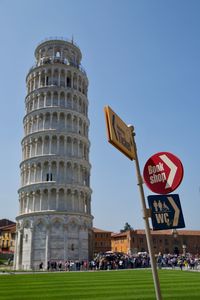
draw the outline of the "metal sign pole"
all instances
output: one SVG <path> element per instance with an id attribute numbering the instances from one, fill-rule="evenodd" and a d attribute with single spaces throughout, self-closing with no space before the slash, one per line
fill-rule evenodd
<path id="1" fill-rule="evenodd" d="M 148 217 L 149 217 L 147 208 L 146 207 L 145 197 L 143 187 L 143 180 L 141 176 L 139 162 L 137 154 L 137 149 L 135 141 L 135 135 L 134 128 L 131 124 L 130 126 L 127 126 L 131 129 L 132 133 L 133 141 L 135 152 L 135 161 L 138 183 L 141 199 L 142 209 L 143 213 L 143 217 L 145 225 L 145 230 L 148 248 L 151 262 L 153 276 L 154 284 L 156 295 L 156 299 L 158 300 L 162 300 L 162 296 L 161 293 L 159 280 L 156 263 L 153 248 L 152 242 L 152 238 L 150 233 L 150 229 Z"/>

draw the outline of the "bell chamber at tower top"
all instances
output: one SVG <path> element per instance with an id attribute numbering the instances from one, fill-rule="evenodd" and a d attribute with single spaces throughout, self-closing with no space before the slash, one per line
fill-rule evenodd
<path id="1" fill-rule="evenodd" d="M 64 40 L 59 40 L 55 39 L 53 40 L 47 40 L 38 45 L 38 46 L 35 51 L 36 62 L 37 66 L 39 66 L 43 64 L 48 64 L 57 62 L 61 63 L 75 66 L 78 68 L 80 65 L 81 59 L 82 57 L 80 49 L 74 44 L 73 39 L 72 41 Z"/>
<path id="2" fill-rule="evenodd" d="M 36 64 L 31 67 L 26 77 L 27 89 L 28 95 L 39 88 L 53 87 L 55 88 L 60 87 L 65 89 L 72 88 L 76 91 L 81 92 L 85 96 L 87 96 L 88 80 L 87 75 L 84 69 L 80 64 L 82 56 L 80 49 L 72 42 L 64 40 L 48 40 L 38 45 L 35 51 Z M 40 92 L 44 92 L 41 89 Z"/>

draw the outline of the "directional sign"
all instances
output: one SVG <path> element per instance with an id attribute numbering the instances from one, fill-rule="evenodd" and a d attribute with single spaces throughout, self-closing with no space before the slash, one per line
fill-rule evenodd
<path id="1" fill-rule="evenodd" d="M 132 160 L 135 159 L 135 153 L 131 129 L 121 120 L 117 114 L 113 112 L 111 108 L 107 105 L 104 109 L 105 113 L 107 129 L 108 137 L 108 141 L 119 150 Z"/>
<path id="2" fill-rule="evenodd" d="M 184 228 L 185 226 L 184 220 L 181 207 L 180 199 L 178 194 L 171 194 L 167 195 L 152 195 L 147 197 L 148 199 L 149 206 L 151 210 L 151 214 L 153 230 L 162 230 L 180 228 Z"/>
<path id="3" fill-rule="evenodd" d="M 143 177 L 144 175 L 144 180 L 149 189 L 154 192 L 160 194 L 165 194 L 173 192 L 180 184 L 182 180 L 183 176 L 183 166 L 180 160 L 174 155 L 168 152 L 160 152 L 155 154 L 151 157 L 149 159 L 146 163 L 144 168 Z"/>

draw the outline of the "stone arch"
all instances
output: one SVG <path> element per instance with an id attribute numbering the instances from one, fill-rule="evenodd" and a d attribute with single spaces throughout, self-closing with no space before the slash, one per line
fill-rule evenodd
<path id="1" fill-rule="evenodd" d="M 38 234 L 40 232 L 42 232 L 46 231 L 47 223 L 45 219 L 46 218 L 39 217 L 41 218 L 38 218 L 35 222 L 34 227 L 37 232 L 38 230 Z"/>
<path id="2" fill-rule="evenodd" d="M 61 87 L 65 87 L 65 71 L 62 69 L 60 73 L 60 85 Z"/>
<path id="3" fill-rule="evenodd" d="M 74 183 L 77 183 L 75 184 L 79 183 L 79 168 L 77 163 L 74 163 L 73 172 L 73 179 Z"/>
<path id="4" fill-rule="evenodd" d="M 78 89 L 81 93 L 82 85 L 82 79 L 80 75 L 78 78 Z"/>
<path id="5" fill-rule="evenodd" d="M 49 209 L 52 210 L 56 210 L 56 195 L 57 197 L 56 189 L 54 188 L 50 190 L 49 199 Z"/>
<path id="6" fill-rule="evenodd" d="M 58 125 L 58 116 L 57 112 L 54 112 L 52 116 L 52 127 L 53 129 L 57 129 Z"/>
<path id="7" fill-rule="evenodd" d="M 36 114 L 33 118 L 33 129 L 32 130 L 33 132 L 37 131 L 37 116 Z"/>
<path id="8" fill-rule="evenodd" d="M 36 94 L 34 96 L 34 109 L 38 109 L 39 105 L 39 96 L 40 95 Z"/>
<path id="9" fill-rule="evenodd" d="M 42 197 L 41 210 L 44 210 L 42 211 L 47 210 L 48 210 L 48 190 L 46 189 L 44 189 L 42 193 Z"/>
<path id="10" fill-rule="evenodd" d="M 72 130 L 72 115 L 71 114 L 67 114 L 67 130 L 70 131 Z"/>
<path id="11" fill-rule="evenodd" d="M 52 235 L 56 234 L 56 237 L 54 237 L 54 240 L 58 239 L 58 241 L 60 236 L 64 230 L 63 225 L 63 219 L 59 217 L 54 217 L 51 221 L 51 233 Z"/>
<path id="12" fill-rule="evenodd" d="M 73 139 L 73 156 L 77 157 L 78 155 L 78 140 L 77 139 Z"/>
<path id="13" fill-rule="evenodd" d="M 79 130 L 79 134 L 81 134 L 82 136 L 83 132 L 83 122 L 81 118 L 79 118 L 79 125 L 78 126 Z"/>
<path id="14" fill-rule="evenodd" d="M 66 171 L 66 179 L 67 183 L 72 183 L 73 179 L 73 175 L 72 166 L 71 162 L 67 162 Z"/>
<path id="15" fill-rule="evenodd" d="M 45 161 L 43 165 L 43 176 L 42 181 L 49 181 L 50 180 L 49 175 L 49 162 L 47 161 Z"/>
<path id="16" fill-rule="evenodd" d="M 35 171 L 35 164 L 31 164 L 30 171 L 30 183 L 34 183 L 35 181 L 34 175 Z"/>
<path id="17" fill-rule="evenodd" d="M 41 163 L 37 163 L 36 168 L 36 180 L 35 178 L 36 182 L 40 182 L 41 180 L 41 172 L 42 168 L 41 167 Z"/>
<path id="18" fill-rule="evenodd" d="M 73 118 L 73 132 L 76 132 L 77 134 L 78 130 L 78 121 L 77 116 L 74 115 Z"/>
<path id="19" fill-rule="evenodd" d="M 80 211 L 83 212 L 84 212 L 84 193 L 85 192 L 81 191 L 79 197 L 79 206 L 80 204 L 79 208 L 80 206 Z"/>
<path id="20" fill-rule="evenodd" d="M 47 50 L 47 56 L 52 57 L 53 55 L 53 47 L 49 47 Z"/>
<path id="21" fill-rule="evenodd" d="M 50 127 L 50 113 L 46 113 L 45 115 L 44 128 L 45 129 L 49 129 Z"/>
<path id="22" fill-rule="evenodd" d="M 42 70 L 41 75 L 41 87 L 44 87 L 45 85 L 45 74 L 46 76 L 45 71 L 46 70 Z"/>
<path id="23" fill-rule="evenodd" d="M 22 222 L 22 227 L 25 228 L 30 228 L 31 224 L 30 220 L 28 219 L 24 219 Z"/>
<path id="24" fill-rule="evenodd" d="M 58 69 L 55 69 L 53 72 L 53 80 L 52 84 L 55 86 L 58 86 L 58 73 L 59 75 Z"/>
<path id="25" fill-rule="evenodd" d="M 43 130 L 43 118 L 44 118 L 43 114 L 39 114 L 38 125 L 38 130 Z"/>
<path id="26" fill-rule="evenodd" d="M 51 106 L 51 92 L 48 91 L 46 95 L 46 106 Z"/>
<path id="27" fill-rule="evenodd" d="M 53 106 L 58 106 L 58 92 L 56 91 L 54 91 L 53 96 Z"/>
<path id="28" fill-rule="evenodd" d="M 42 146 L 43 140 L 42 142 L 42 137 L 39 137 L 37 143 L 37 149 L 36 153 L 37 151 L 36 155 L 42 155 Z"/>
<path id="29" fill-rule="evenodd" d="M 66 93 L 62 92 L 60 94 L 60 105 L 61 107 L 65 107 L 65 94 Z"/>
<path id="30" fill-rule="evenodd" d="M 78 110 L 81 114 L 83 111 L 83 109 L 82 104 L 83 106 L 82 102 L 82 99 L 83 98 L 79 97 L 78 106 Z"/>
<path id="31" fill-rule="evenodd" d="M 60 113 L 59 120 L 59 128 L 60 130 L 64 130 L 65 128 L 65 117 L 64 113 Z"/>
<path id="32" fill-rule="evenodd" d="M 59 153 L 60 155 L 64 155 L 65 153 L 65 138 L 62 134 L 59 138 Z"/>
<path id="33" fill-rule="evenodd" d="M 51 164 L 52 179 L 54 181 L 56 181 L 57 177 L 57 162 L 56 161 L 52 161 Z"/>
<path id="34" fill-rule="evenodd" d="M 67 146 L 66 151 L 68 156 L 71 156 L 72 154 L 72 141 L 71 137 L 67 137 Z"/>
<path id="35" fill-rule="evenodd" d="M 58 182 L 60 183 L 64 183 L 65 175 L 65 165 L 64 161 L 60 161 L 59 164 L 59 177 Z"/>
<path id="36" fill-rule="evenodd" d="M 67 209 L 68 211 L 72 211 L 72 207 L 73 209 L 72 204 L 72 194 L 71 189 L 67 189 L 66 198 L 67 205 Z"/>
<path id="37" fill-rule="evenodd" d="M 72 81 L 72 76 L 71 71 L 67 71 L 67 87 L 71 87 Z"/>
<path id="38" fill-rule="evenodd" d="M 49 150 L 50 146 L 49 148 L 50 144 L 50 140 L 49 136 L 45 136 L 44 139 L 44 143 L 43 152 L 44 150 L 43 154 L 49 154 Z"/>
<path id="39" fill-rule="evenodd" d="M 63 210 L 65 209 L 65 193 L 64 189 L 59 189 L 59 195 L 58 210 L 64 211 Z"/>
<path id="40" fill-rule="evenodd" d="M 71 93 L 67 93 L 67 108 L 71 109 L 72 107 L 72 97 Z"/>
<path id="41" fill-rule="evenodd" d="M 52 70 L 50 69 L 48 69 L 46 73 L 46 84 L 48 85 L 52 85 Z"/>
<path id="42" fill-rule="evenodd" d="M 57 136 L 55 135 L 53 136 L 52 137 L 52 138 L 51 144 L 52 142 L 51 150 L 52 155 L 53 154 L 57 154 Z"/>
<path id="43" fill-rule="evenodd" d="M 80 223 L 78 219 L 79 218 L 74 217 L 70 217 L 72 218 L 69 218 L 68 224 L 69 228 L 69 231 L 74 232 L 78 232 L 78 230 Z"/>
<path id="44" fill-rule="evenodd" d="M 75 190 L 74 193 L 74 211 L 77 212 L 79 211 L 79 194 L 77 190 Z"/>
<path id="45" fill-rule="evenodd" d="M 79 157 L 82 158 L 83 156 L 83 143 L 81 140 L 79 143 Z"/>
<path id="46" fill-rule="evenodd" d="M 76 95 L 74 95 L 73 98 L 73 109 L 76 111 L 78 111 L 78 100 Z"/>
<path id="47" fill-rule="evenodd" d="M 76 89 L 77 89 L 77 75 L 75 72 L 73 75 L 73 88 Z"/>
<path id="48" fill-rule="evenodd" d="M 35 194 L 35 202 L 34 211 L 40 211 L 40 204 L 41 194 L 40 190 L 37 190 Z"/>

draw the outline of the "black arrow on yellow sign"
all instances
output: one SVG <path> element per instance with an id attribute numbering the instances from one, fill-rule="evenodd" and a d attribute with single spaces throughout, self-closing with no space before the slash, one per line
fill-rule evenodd
<path id="1" fill-rule="evenodd" d="M 132 133 L 131 130 L 119 117 L 108 105 L 104 109 L 106 121 L 108 137 L 108 141 L 131 160 L 135 159 L 135 151 L 133 143 Z"/>

